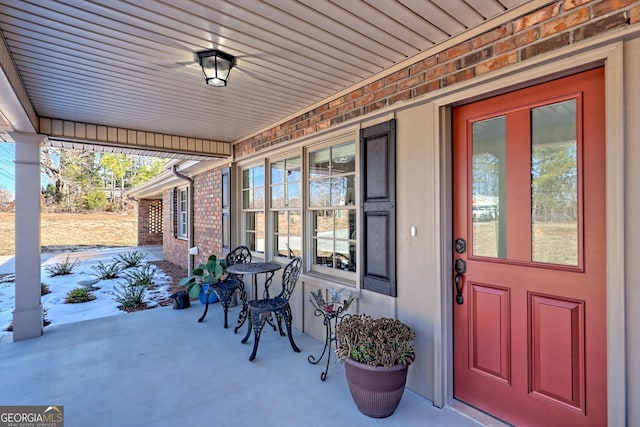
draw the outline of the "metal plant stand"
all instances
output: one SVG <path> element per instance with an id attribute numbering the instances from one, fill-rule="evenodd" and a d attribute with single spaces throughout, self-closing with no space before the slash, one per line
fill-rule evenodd
<path id="1" fill-rule="evenodd" d="M 317 358 L 312 355 L 307 356 L 310 364 L 317 364 L 326 356 L 326 366 L 320 377 L 322 381 L 326 381 L 331 355 L 331 349 L 332 345 L 336 340 L 335 330 L 339 323 L 346 317 L 351 316 L 346 312 L 356 295 L 351 291 L 349 291 L 349 296 L 340 302 L 341 295 L 344 290 L 337 291 L 331 287 L 332 298 L 330 303 L 326 303 L 322 295 L 322 290 L 318 290 L 317 294 L 311 293 L 312 297 L 310 301 L 314 308 L 314 315 L 318 317 L 322 316 L 325 329 L 325 341 L 323 350 L 321 355 Z"/>

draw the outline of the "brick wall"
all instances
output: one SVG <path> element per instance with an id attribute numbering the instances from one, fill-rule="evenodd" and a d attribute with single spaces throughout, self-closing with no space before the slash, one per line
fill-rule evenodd
<path id="1" fill-rule="evenodd" d="M 210 255 L 224 256 L 222 249 L 221 211 L 221 179 L 222 167 L 207 171 L 194 177 L 194 192 L 195 196 L 194 205 L 194 245 L 199 248 L 199 254 L 194 259 L 194 267 L 205 262 Z M 188 241 L 175 237 L 171 234 L 170 189 L 163 192 L 163 227 L 165 231 L 162 242 L 163 246 L 164 258 L 173 263 L 187 268 L 187 262 Z"/>
<path id="2" fill-rule="evenodd" d="M 141 199 L 138 203 L 138 245 L 158 245 L 163 243 L 163 207 L 162 200 L 156 199 Z"/>
<path id="3" fill-rule="evenodd" d="M 238 159 L 281 143 L 309 135 L 402 101 L 418 98 L 430 92 L 457 84 L 522 62 L 534 60 L 538 56 L 569 45 L 577 44 L 594 36 L 631 25 L 637 25 L 640 21 L 640 1 L 618 0 L 559 0 L 551 3 L 547 6 L 458 44 L 332 101 L 261 133 L 234 146 L 234 156 Z"/>
<path id="4" fill-rule="evenodd" d="M 165 190 L 163 193 L 163 242 L 163 258 L 168 261 L 180 266 L 187 268 L 187 262 L 188 241 L 184 239 L 180 239 L 174 236 L 171 231 L 172 229 L 171 221 L 173 220 L 171 216 L 171 205 L 170 190 Z"/>
<path id="5" fill-rule="evenodd" d="M 194 209 L 195 246 L 199 248 L 200 252 L 195 261 L 195 265 L 205 262 L 209 255 L 214 254 L 222 256 L 221 202 L 222 195 L 221 188 L 221 168 L 216 168 L 194 177 L 194 185 L 196 197 Z"/>

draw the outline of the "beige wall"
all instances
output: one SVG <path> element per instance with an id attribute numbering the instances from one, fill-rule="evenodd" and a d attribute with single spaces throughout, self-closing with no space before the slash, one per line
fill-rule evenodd
<path id="1" fill-rule="evenodd" d="M 626 217 L 625 232 L 626 240 L 625 244 L 626 282 L 626 317 L 627 397 L 627 420 L 629 427 L 640 420 L 640 358 L 640 220 L 640 166 L 640 125 L 638 121 L 640 115 L 640 37 L 625 44 L 624 54 L 625 62 L 625 99 L 626 107 L 625 118 L 626 162 L 625 209 Z"/>

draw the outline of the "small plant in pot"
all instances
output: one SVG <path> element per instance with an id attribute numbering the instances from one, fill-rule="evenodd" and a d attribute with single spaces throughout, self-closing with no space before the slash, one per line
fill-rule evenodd
<path id="1" fill-rule="evenodd" d="M 226 259 L 222 258 L 218 259 L 216 255 L 210 255 L 206 264 L 201 264 L 193 270 L 192 275 L 182 279 L 179 284 L 185 287 L 191 298 L 200 298 L 201 303 L 207 304 L 206 295 L 207 291 L 210 285 L 219 281 L 226 271 Z M 218 301 L 217 295 L 212 291 L 209 296 L 209 303 L 213 303 Z"/>
<path id="2" fill-rule="evenodd" d="M 408 367 L 415 359 L 415 350 L 413 344 L 415 333 L 411 328 L 399 320 L 388 318 L 374 318 L 365 314 L 357 314 L 344 319 L 336 328 L 337 345 L 336 350 L 337 357 L 345 362 L 345 372 L 351 394 L 360 412 L 373 418 L 383 418 L 392 415 L 401 400 L 405 387 Z"/>

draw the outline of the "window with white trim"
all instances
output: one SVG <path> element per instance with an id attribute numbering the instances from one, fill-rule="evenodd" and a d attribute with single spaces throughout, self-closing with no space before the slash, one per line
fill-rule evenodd
<path id="1" fill-rule="evenodd" d="M 178 231 L 177 236 L 181 238 L 188 238 L 188 188 L 182 188 L 178 190 Z"/>
<path id="2" fill-rule="evenodd" d="M 265 170 L 264 166 L 256 166 L 242 170 L 242 220 L 244 235 L 244 243 L 252 252 L 264 253 L 265 249 Z"/>
<path id="3" fill-rule="evenodd" d="M 272 222 L 272 244 L 273 256 L 289 258 L 302 255 L 302 171 L 301 157 L 297 156 L 281 160 L 273 161 L 270 165 L 270 207 Z"/>
<path id="4" fill-rule="evenodd" d="M 335 275 L 337 270 L 347 273 L 350 278 L 356 271 L 357 249 L 356 239 L 357 219 L 356 192 L 356 141 L 348 142 L 308 151 L 308 212 L 310 223 L 311 266 L 313 270 L 326 272 Z"/>

